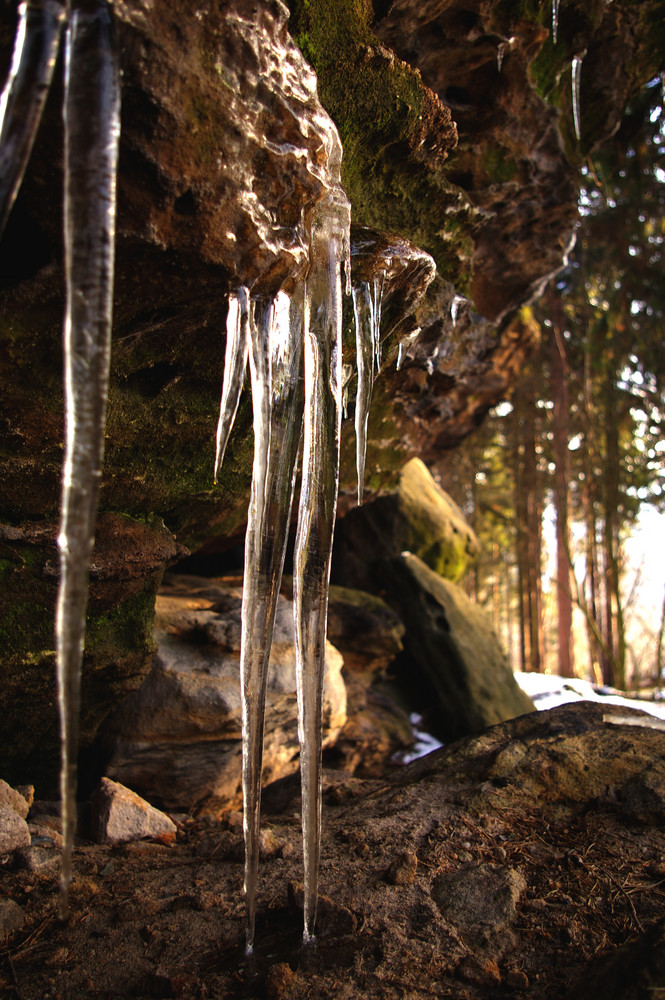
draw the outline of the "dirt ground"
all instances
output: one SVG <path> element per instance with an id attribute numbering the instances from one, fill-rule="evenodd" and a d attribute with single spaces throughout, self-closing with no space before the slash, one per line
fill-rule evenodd
<path id="1" fill-rule="evenodd" d="M 29 849 L 1 860 L 0 893 L 22 908 L 24 923 L 0 944 L 0 995 L 24 1000 L 115 1000 L 119 998 L 405 998 L 576 1000 L 657 1000 L 665 995 L 665 734 L 649 728 L 608 724 L 602 706 L 577 705 L 524 717 L 442 750 L 379 780 L 363 781 L 327 771 L 324 796 L 324 835 L 317 943 L 303 949 L 298 781 L 290 778 L 266 790 L 255 956 L 244 958 L 241 816 L 231 811 L 216 819 L 179 816 L 176 842 L 100 846 L 81 840 L 76 852 L 71 917 L 67 926 L 57 920 L 58 851 L 44 835 Z"/>

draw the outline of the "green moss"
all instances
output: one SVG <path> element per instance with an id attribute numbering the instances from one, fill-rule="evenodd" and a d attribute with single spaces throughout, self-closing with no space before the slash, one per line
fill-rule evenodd
<path id="1" fill-rule="evenodd" d="M 484 153 L 482 164 L 488 176 L 490 183 L 500 184 L 509 182 L 517 178 L 518 171 L 518 167 L 515 161 L 506 149 L 498 147 L 488 147 Z"/>
<path id="2" fill-rule="evenodd" d="M 387 231 L 398 232 L 433 255 L 441 273 L 454 282 L 460 279 L 463 268 L 461 251 L 471 225 L 466 196 L 446 178 L 445 171 L 438 169 L 435 157 L 423 157 L 418 153 L 423 135 L 423 118 L 436 113 L 436 102 L 416 71 L 389 55 L 371 31 L 372 5 L 366 0 L 340 0 L 334 4 L 325 0 L 291 0 L 290 30 L 318 75 L 320 99 L 337 125 L 344 148 L 342 182 L 352 205 L 353 221 Z"/>

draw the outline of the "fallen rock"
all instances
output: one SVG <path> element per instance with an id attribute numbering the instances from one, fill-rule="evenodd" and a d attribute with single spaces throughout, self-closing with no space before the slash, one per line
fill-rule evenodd
<path id="1" fill-rule="evenodd" d="M 414 555 L 405 553 L 390 564 L 391 573 L 384 578 L 390 601 L 408 626 L 404 641 L 406 670 L 416 669 L 429 682 L 435 701 L 429 718 L 436 723 L 437 733 L 447 740 L 480 731 L 493 724 L 534 710 L 533 702 L 517 685 L 491 624 L 481 607 L 469 600 L 461 589 L 436 574 Z"/>
<path id="2" fill-rule="evenodd" d="M 162 812 L 151 805 L 134 792 L 120 784 L 107 778 L 102 778 L 100 785 L 93 796 L 91 804 L 91 831 L 93 839 L 98 843 L 121 843 L 149 838 L 162 838 L 175 839 L 176 827 L 172 820 Z"/>
<path id="3" fill-rule="evenodd" d="M 449 496 L 438 486 L 421 460 L 414 457 L 403 467 L 395 490 L 367 504 L 349 511 L 339 522 L 336 529 L 332 574 L 332 581 L 376 593 L 383 593 L 387 561 L 406 550 L 415 554 L 437 574 L 455 582 L 461 578 L 480 552 L 479 542 L 459 509 Z"/>
<path id="4" fill-rule="evenodd" d="M 174 575 L 168 578 L 157 600 L 155 636 L 159 650 L 152 670 L 139 689 L 110 715 L 98 741 L 106 760 L 105 773 L 167 809 L 219 812 L 240 801 L 241 761 L 241 703 L 239 669 L 241 626 L 241 589 L 215 580 Z M 263 777 L 266 784 L 298 769 L 297 711 L 292 603 L 279 596 L 268 675 Z M 341 674 L 342 658 L 331 644 L 327 644 L 323 710 L 324 746 L 332 745 L 346 720 L 346 692 Z"/>
<path id="5" fill-rule="evenodd" d="M 329 592 L 328 613 L 328 639 L 343 656 L 345 670 L 362 670 L 376 674 L 383 673 L 403 649 L 404 625 L 392 608 L 378 596 L 363 591 L 331 584 Z"/>
<path id="6" fill-rule="evenodd" d="M 0 855 L 11 853 L 21 848 L 30 846 L 31 840 L 28 826 L 24 818 L 10 806 L 0 805 Z"/>

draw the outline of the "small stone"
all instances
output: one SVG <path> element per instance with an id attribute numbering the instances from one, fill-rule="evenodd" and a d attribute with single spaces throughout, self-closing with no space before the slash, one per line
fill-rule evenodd
<path id="1" fill-rule="evenodd" d="M 270 967 L 266 976 L 265 986 L 266 996 L 269 1000 L 280 1000 L 289 996 L 291 992 L 296 979 L 296 975 L 287 963 L 281 962 Z"/>
<path id="2" fill-rule="evenodd" d="M 469 956 L 461 962 L 456 971 L 463 980 L 474 985 L 481 986 L 495 985 L 501 983 L 501 975 L 497 962 L 491 959 L 485 960 L 475 956 Z"/>
<path id="3" fill-rule="evenodd" d="M 92 800 L 91 827 L 93 838 L 97 843 L 120 843 L 148 838 L 175 839 L 176 826 L 167 815 L 154 807 L 128 788 L 107 778 L 102 778 L 100 785 Z"/>
<path id="4" fill-rule="evenodd" d="M 6 897 L 0 897 L 0 941 L 3 941 L 13 932 L 20 929 L 24 922 L 25 918 L 24 912 L 20 906 L 12 900 Z"/>
<path id="5" fill-rule="evenodd" d="M 411 885 L 415 878 L 417 867 L 417 857 L 414 851 L 407 851 L 401 853 L 391 864 L 386 875 L 387 881 L 394 885 Z"/>
<path id="6" fill-rule="evenodd" d="M 18 785 L 15 790 L 26 800 L 29 808 L 33 806 L 35 790 L 34 785 Z"/>
<path id="7" fill-rule="evenodd" d="M 8 784 L 4 780 L 0 779 L 0 807 L 7 807 L 13 809 L 23 820 L 27 817 L 30 806 L 23 795 Z"/>
<path id="8" fill-rule="evenodd" d="M 25 819 L 11 807 L 6 805 L 0 805 L 0 854 L 8 854 L 25 847 L 29 847 L 31 842 L 30 833 Z"/>
<path id="9" fill-rule="evenodd" d="M 527 990 L 529 987 L 529 981 L 527 976 L 523 971 L 516 969 L 512 969 L 507 971 L 504 977 L 504 983 L 508 988 L 518 990 Z"/>

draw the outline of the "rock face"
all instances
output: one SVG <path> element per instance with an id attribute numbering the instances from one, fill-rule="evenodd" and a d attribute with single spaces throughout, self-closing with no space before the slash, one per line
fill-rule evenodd
<path id="1" fill-rule="evenodd" d="M 213 812 L 239 802 L 241 765 L 241 713 L 239 667 L 242 589 L 212 580 L 172 576 L 158 598 L 156 626 L 157 656 L 154 667 L 139 689 L 117 708 L 102 728 L 99 738 L 100 751 L 106 760 L 105 773 L 145 796 L 150 801 L 171 809 Z M 298 749 L 293 614 L 291 602 L 279 598 L 269 670 L 264 748 L 264 782 L 270 782 L 293 772 L 298 767 Z M 331 644 L 327 647 L 324 695 L 324 746 L 333 742 L 346 721 L 346 693 L 341 674 L 342 658 Z"/>
<path id="2" fill-rule="evenodd" d="M 345 581 L 364 590 L 375 591 L 382 586 L 387 561 L 405 551 L 412 552 L 438 574 L 454 582 L 460 580 L 479 553 L 480 547 L 476 536 L 453 501 L 435 482 L 423 462 L 415 457 L 403 467 L 394 490 L 372 502 L 349 512 L 338 525 L 335 542 L 333 577 L 339 583 Z"/>
<path id="3" fill-rule="evenodd" d="M 218 823 L 191 820 L 181 826 L 174 846 L 151 843 L 114 847 L 87 845 L 77 854 L 79 877 L 70 927 L 43 921 L 58 885 L 55 871 L 36 880 L 29 870 L 16 868 L 7 880 L 9 895 L 21 900 L 25 925 L 8 943 L 21 992 L 28 998 L 52 993 L 51 979 L 72 1000 L 83 1000 L 94 981 L 96 991 L 128 996 L 260 996 L 325 1000 L 342 992 L 349 1000 L 439 996 L 465 1000 L 583 1000 L 604 996 L 616 1000 L 646 1000 L 663 988 L 661 883 L 665 845 L 665 735 L 657 730 L 604 722 L 625 709 L 580 703 L 522 717 L 440 750 L 388 778 L 364 782 L 327 773 L 317 949 L 302 950 L 300 828 L 296 816 L 298 779 L 287 779 L 279 812 L 271 795 L 265 795 L 264 831 L 267 848 L 261 866 L 255 955 L 250 965 L 243 958 L 242 853 L 237 813 Z M 40 928 L 40 950 L 16 947 Z"/>

